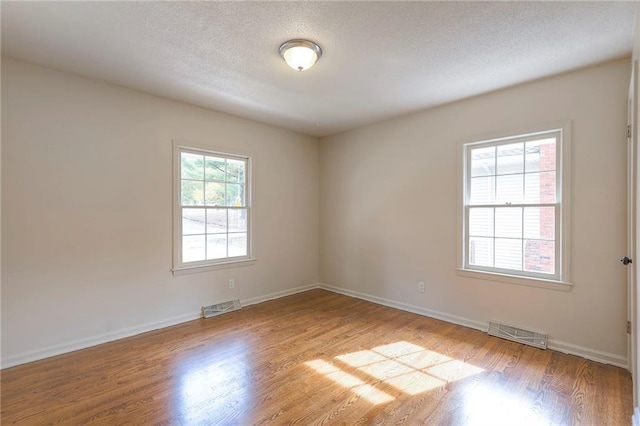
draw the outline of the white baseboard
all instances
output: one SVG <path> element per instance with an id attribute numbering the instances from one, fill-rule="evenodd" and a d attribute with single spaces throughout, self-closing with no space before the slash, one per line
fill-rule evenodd
<path id="1" fill-rule="evenodd" d="M 1 368 L 3 369 L 63 354 L 132 336 L 170 326 L 197 319 L 201 317 L 201 311 L 195 313 L 186 314 L 139 326 L 131 327 L 116 331 L 85 339 L 76 340 L 71 342 L 21 354 L 6 358 L 1 360 Z"/>
<path id="2" fill-rule="evenodd" d="M 0 361 L 0 369 L 7 368 L 63 354 L 109 342 L 151 331 L 172 326 L 201 318 L 202 314 L 201 310 L 198 311 L 139 326 L 131 327 L 116 331 L 85 339 L 76 340 L 71 342 L 21 354 L 3 359 Z M 248 299 L 241 300 L 241 305 L 246 306 L 259 303 L 318 288 L 318 284 L 312 284 L 269 294 Z"/>
<path id="3" fill-rule="evenodd" d="M 568 354 L 579 356 L 590 360 L 619 367 L 626 369 L 629 369 L 628 361 L 626 357 L 624 357 L 610 353 L 584 347 L 560 341 L 549 339 L 548 344 L 548 348 L 554 350 Z"/>
<path id="4" fill-rule="evenodd" d="M 260 303 L 267 301 L 276 299 L 299 293 L 304 292 L 310 290 L 319 288 L 319 284 L 312 284 L 310 285 L 302 286 L 291 289 L 283 290 L 285 291 L 276 292 L 265 295 L 247 299 L 241 299 L 241 306 L 247 306 Z"/>
<path id="5" fill-rule="evenodd" d="M 399 302 L 347 289 L 319 283 L 318 288 L 319 288 L 382 305 L 433 318 L 475 329 L 486 332 L 488 328 L 488 322 L 483 322 L 470 319 Z M 548 343 L 548 348 L 554 350 L 565 353 L 582 357 L 587 359 L 628 369 L 628 362 L 627 358 L 614 354 L 550 339 Z"/>
<path id="6" fill-rule="evenodd" d="M 367 301 L 378 304 L 429 317 L 464 326 L 486 332 L 488 328 L 488 324 L 473 320 L 440 312 L 383 298 L 351 290 L 323 284 L 320 284 L 318 287 L 326 290 Z"/>
<path id="7" fill-rule="evenodd" d="M 86 339 L 77 340 L 71 342 L 13 356 L 0 360 L 0 369 L 7 368 L 34 361 L 78 350 L 159 329 L 198 319 L 202 316 L 199 309 L 197 312 L 186 314 L 139 326 L 127 328 Z M 474 320 L 404 303 L 351 290 L 324 284 L 312 284 L 241 300 L 242 306 L 248 306 L 318 288 L 386 306 L 486 332 L 488 327 L 488 323 Z M 554 340 L 549 340 L 548 348 L 562 352 L 578 356 L 595 361 L 624 368 L 628 368 L 627 358 L 613 354 Z M 638 421 L 640 426 L 640 412 L 638 412 Z"/>
<path id="8" fill-rule="evenodd" d="M 640 409 L 639 407 L 635 407 L 634 410 L 634 412 L 632 416 L 632 426 L 640 426 Z"/>

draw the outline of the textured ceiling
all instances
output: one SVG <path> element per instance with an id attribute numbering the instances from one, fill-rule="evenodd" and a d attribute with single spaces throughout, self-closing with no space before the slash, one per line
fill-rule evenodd
<path id="1" fill-rule="evenodd" d="M 325 136 L 376 121 L 630 54 L 636 2 L 2 2 L 2 54 L 287 128 L 309 135 Z M 322 45 L 323 56 L 313 69 L 295 73 L 278 57 L 278 45 L 291 38 L 308 38 Z"/>

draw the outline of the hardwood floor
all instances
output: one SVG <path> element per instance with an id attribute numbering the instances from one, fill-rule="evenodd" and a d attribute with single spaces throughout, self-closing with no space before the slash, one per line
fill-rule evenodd
<path id="1" fill-rule="evenodd" d="M 199 320 L 1 371 L 1 421 L 2 425 L 87 424 L 185 425 L 314 424 L 544 425 L 549 424 L 629 425 L 632 413 L 631 377 L 627 371 L 549 350 L 545 351 L 488 336 L 481 332 L 320 290 L 315 290 L 252 306 L 214 318 Z"/>

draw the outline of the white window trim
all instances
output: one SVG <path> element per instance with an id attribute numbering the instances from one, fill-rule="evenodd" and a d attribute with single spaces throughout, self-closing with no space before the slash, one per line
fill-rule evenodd
<path id="1" fill-rule="evenodd" d="M 571 121 L 565 121 L 525 127 L 498 134 L 483 135 L 460 143 L 458 153 L 459 162 L 458 175 L 458 214 L 457 275 L 470 278 L 565 291 L 570 291 L 573 285 L 571 281 L 571 261 L 570 257 L 571 247 L 570 231 L 571 219 L 571 148 L 572 142 Z M 559 159 L 556 170 L 561 177 L 561 181 L 557 188 L 561 197 L 561 217 L 555 219 L 560 231 L 560 279 L 547 279 L 500 272 L 466 268 L 466 240 L 465 205 L 467 186 L 466 176 L 467 170 L 466 146 L 488 142 L 494 142 L 546 133 L 551 131 L 561 131 L 561 141 L 560 146 L 556 148 L 559 152 Z"/>
<path id="2" fill-rule="evenodd" d="M 254 265 L 256 262 L 253 240 L 253 223 L 254 213 L 252 205 L 252 160 L 250 156 L 225 149 L 205 147 L 201 144 L 195 144 L 174 139 L 172 156 L 173 164 L 172 170 L 173 176 L 172 198 L 173 226 L 173 266 L 172 271 L 173 275 L 181 275 Z M 247 161 L 247 167 L 245 172 L 246 188 L 246 205 L 248 213 L 247 230 L 247 238 L 248 252 L 247 256 L 198 262 L 192 262 L 185 264 L 181 263 L 182 227 L 181 194 L 181 154 L 182 150 L 200 153 L 204 155 L 219 155 L 226 158 L 235 157 Z"/>

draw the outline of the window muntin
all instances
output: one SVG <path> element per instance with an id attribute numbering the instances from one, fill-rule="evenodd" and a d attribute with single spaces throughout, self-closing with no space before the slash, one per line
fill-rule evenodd
<path id="1" fill-rule="evenodd" d="M 465 145 L 464 236 L 464 269 L 562 281 L 562 258 L 561 223 L 562 213 L 561 169 L 562 129 L 469 144 Z"/>
<path id="2" fill-rule="evenodd" d="M 224 153 L 179 147 L 177 151 L 178 174 L 177 191 L 177 217 L 175 235 L 176 241 L 174 269 L 186 268 L 249 260 L 251 252 L 249 178 L 250 169 L 249 158 Z"/>

